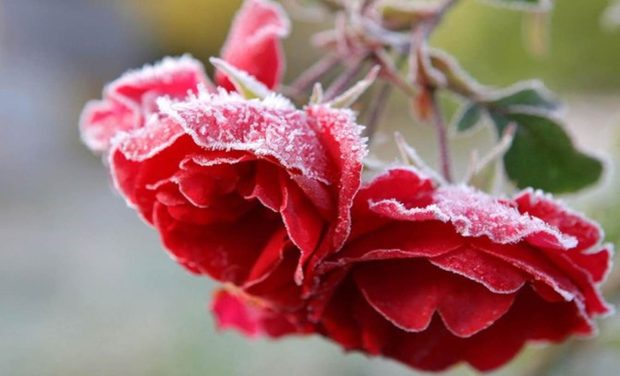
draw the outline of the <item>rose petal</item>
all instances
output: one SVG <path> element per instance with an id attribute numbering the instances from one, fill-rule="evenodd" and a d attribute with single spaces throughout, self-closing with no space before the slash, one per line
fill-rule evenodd
<path id="1" fill-rule="evenodd" d="M 264 306 L 261 306 L 259 302 L 254 302 L 231 293 L 225 290 L 218 290 L 215 294 L 211 309 L 213 313 L 218 329 L 227 329 L 231 328 L 235 329 L 249 337 L 257 337 L 263 335 L 273 338 L 277 338 L 289 334 L 297 333 L 298 329 L 283 315 L 278 314 Z"/>
<path id="2" fill-rule="evenodd" d="M 516 196 L 514 200 L 518 206 L 518 210 L 523 213 L 526 213 L 542 220 L 546 223 L 557 228 L 563 233 L 570 235 L 576 238 L 578 243 L 574 249 L 580 251 L 588 249 L 599 243 L 603 236 L 602 230 L 599 225 L 589 220 L 579 213 L 570 210 L 558 202 L 554 201 L 550 196 L 546 196 L 542 192 L 529 189 Z"/>
<path id="3" fill-rule="evenodd" d="M 221 57 L 230 64 L 252 75 L 268 87 L 272 89 L 280 83 L 284 70 L 285 63 L 281 43 L 281 39 L 287 36 L 290 30 L 290 21 L 282 8 L 277 3 L 266 0 L 246 0 L 234 19 L 232 26 L 221 53 Z M 235 89 L 223 72 L 217 71 L 215 78 L 216 82 L 230 91 Z"/>
<path id="4" fill-rule="evenodd" d="M 468 337 L 490 326 L 508 310 L 514 298 L 514 294 L 495 294 L 482 285 L 454 274 L 448 273 L 431 265 L 426 260 L 399 260 L 358 266 L 354 273 L 356 283 L 370 305 L 396 326 L 406 331 L 420 332 L 427 328 L 435 311 L 439 313 L 448 328 L 457 336 Z"/>
<path id="5" fill-rule="evenodd" d="M 513 293 L 519 290 L 525 283 L 527 279 L 526 274 L 520 271 L 509 264 L 501 261 L 494 257 L 473 249 L 467 246 L 464 246 L 454 251 L 430 258 L 429 261 L 434 265 L 444 270 L 456 273 L 481 284 L 491 291 L 498 294 Z"/>
<path id="6" fill-rule="evenodd" d="M 269 276 L 269 275 L 282 261 L 284 257 L 284 252 L 287 247 L 287 234 L 285 228 L 280 229 L 272 234 L 271 238 L 260 253 L 249 274 L 244 285 L 246 288 L 262 281 Z"/>
<path id="7" fill-rule="evenodd" d="M 106 151 L 117 134 L 141 128 L 149 117 L 156 109 L 155 101 L 160 96 L 167 96 L 173 98 L 183 98 L 190 92 L 196 94 L 200 85 L 209 85 L 202 64 L 188 56 L 177 58 L 166 58 L 152 66 L 147 65 L 141 69 L 129 72 L 105 87 L 102 100 L 90 102 L 85 108 L 80 118 L 80 127 L 82 138 L 89 148 L 96 152 Z"/>
<path id="8" fill-rule="evenodd" d="M 191 271 L 209 275 L 217 280 L 241 284 L 256 259 L 269 240 L 272 233 L 278 229 L 280 225 L 273 213 L 262 208 L 256 208 L 234 223 L 222 223 L 202 225 L 176 220 L 170 213 L 168 208 L 156 202 L 154 213 L 154 224 L 159 231 L 164 244 L 176 261 L 185 266 Z M 239 233 L 246 234 L 238 237 Z"/>
<path id="9" fill-rule="evenodd" d="M 324 105 L 306 107 L 306 112 L 308 119 L 330 158 L 333 168 L 330 172 L 331 181 L 336 183 L 336 218 L 328 230 L 323 243 L 311 260 L 308 274 L 313 275 L 316 265 L 331 253 L 335 253 L 341 248 L 351 231 L 351 208 L 353 204 L 353 199 L 361 184 L 362 161 L 367 153 L 366 139 L 360 138 L 363 128 L 355 123 L 354 114 L 349 110 L 343 110 L 333 109 Z"/>
<path id="10" fill-rule="evenodd" d="M 351 242 L 340 252 L 332 263 L 336 265 L 343 265 L 356 262 L 397 258 L 428 257 L 435 257 L 458 248 L 465 242 L 450 226 L 436 221 L 420 223 L 397 222 L 384 227 L 377 231 L 367 233 Z"/>
<path id="11" fill-rule="evenodd" d="M 246 192 L 242 192 L 242 193 L 246 199 L 256 198 L 265 206 L 274 211 L 279 211 L 282 205 L 282 189 L 279 184 L 280 182 L 282 171 L 276 166 L 268 162 L 257 161 L 255 165 L 255 171 L 254 180 L 251 185 L 247 188 Z"/>
<path id="12" fill-rule="evenodd" d="M 613 252 L 610 244 L 608 246 L 599 251 L 586 253 L 569 251 L 568 255 L 575 263 L 588 272 L 594 283 L 600 283 L 604 281 L 611 268 L 611 264 L 613 257 Z"/>
<path id="13" fill-rule="evenodd" d="M 155 191 L 151 187 L 171 179 L 177 171 L 181 162 L 185 157 L 187 152 L 198 151 L 190 137 L 177 137 L 167 148 L 161 148 L 147 159 L 140 161 L 136 161 L 129 159 L 124 151 L 124 142 L 118 144 L 111 150 L 109 162 L 114 185 L 123 196 L 130 207 L 135 207 L 148 223 L 152 223 L 152 215 Z M 130 157 L 135 155 L 129 152 Z"/>
<path id="14" fill-rule="evenodd" d="M 481 238 L 471 243 L 472 247 L 487 253 L 504 261 L 529 274 L 536 280 L 543 282 L 552 288 L 563 297 L 567 301 L 571 301 L 581 294 L 573 282 L 559 270 L 559 268 L 551 262 L 539 251 L 526 244 L 515 245 L 503 244 L 496 244 L 487 239 Z"/>
<path id="15" fill-rule="evenodd" d="M 300 188 L 286 177 L 282 177 L 280 184 L 282 188 L 282 206 L 280 210 L 283 222 L 286 228 L 291 241 L 301 250 L 300 265 L 311 255 L 318 243 L 322 233 L 324 222 L 320 215 L 312 204 L 304 195 Z"/>
<path id="16" fill-rule="evenodd" d="M 214 94 L 202 93 L 199 97 L 176 103 L 160 101 L 161 111 L 173 119 L 191 136 L 197 145 L 207 150 L 219 150 L 248 151 L 261 158 L 274 160 L 290 172 L 297 171 L 302 175 L 330 184 L 327 172 L 328 164 L 324 147 L 317 138 L 316 132 L 308 125 L 306 117 L 302 112 L 295 109 L 290 102 L 282 97 L 272 96 L 261 101 L 255 100 L 249 101 L 234 93 L 220 92 Z"/>
<path id="17" fill-rule="evenodd" d="M 559 342 L 571 334 L 588 335 L 592 333 L 592 325 L 581 316 L 573 303 L 547 303 L 526 287 L 521 290 L 511 309 L 491 327 L 467 338 L 458 338 L 451 334 L 436 317 L 425 331 L 418 333 L 397 332 L 389 342 L 390 346 L 384 349 L 384 353 L 419 369 L 429 371 L 441 371 L 461 361 L 466 361 L 480 371 L 490 371 L 504 364 L 514 357 L 528 340 L 542 340 Z"/>

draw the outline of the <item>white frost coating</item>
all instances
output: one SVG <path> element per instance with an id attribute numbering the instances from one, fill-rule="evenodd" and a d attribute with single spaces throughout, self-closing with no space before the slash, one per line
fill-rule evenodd
<path id="1" fill-rule="evenodd" d="M 329 179 L 327 174 L 328 164 L 323 145 L 319 142 L 315 131 L 309 127 L 306 114 L 296 109 L 286 98 L 273 94 L 262 100 L 256 99 L 248 100 L 235 93 L 229 93 L 224 90 L 219 90 L 215 93 L 201 93 L 197 96 L 193 96 L 182 102 L 176 102 L 163 98 L 158 101 L 160 111 L 178 123 L 193 139 L 196 144 L 210 150 L 230 150 L 249 151 L 259 156 L 274 158 L 286 168 L 298 170 L 305 176 L 313 178 L 329 184 Z"/>
<path id="2" fill-rule="evenodd" d="M 141 68 L 129 70 L 120 77 L 107 85 L 104 89 L 104 94 L 112 94 L 119 87 L 127 85 L 134 86 L 138 84 L 154 80 L 161 80 L 166 83 L 171 83 L 173 79 L 173 75 L 182 72 L 195 72 L 203 75 L 201 77 L 207 77 L 202 63 L 187 53 L 179 57 L 165 57 L 161 60 L 152 64 L 146 64 Z"/>
<path id="3" fill-rule="evenodd" d="M 174 143 L 179 137 L 183 135 L 182 129 L 168 119 L 160 119 L 157 114 L 152 114 L 144 127 L 132 130 L 128 132 L 118 132 L 111 141 L 111 147 L 110 158 L 112 158 L 116 150 L 120 151 L 126 158 L 132 161 L 142 161 L 151 158 Z"/>
<path id="4" fill-rule="evenodd" d="M 564 214 L 562 219 L 565 221 L 570 217 L 574 223 L 580 222 L 596 229 L 598 238 L 602 240 L 605 236 L 604 231 L 598 223 L 591 220 L 582 213 L 576 211 L 565 205 L 563 201 L 555 198 L 549 193 L 547 193 L 539 189 L 527 188 L 516 195 L 515 199 L 526 198 L 533 207 L 541 201 L 546 201 L 551 203 L 561 210 Z M 600 248 L 600 240 L 589 249 L 583 251 L 582 253 L 597 252 Z"/>
<path id="5" fill-rule="evenodd" d="M 95 152 L 104 152 L 111 146 L 111 140 L 117 131 L 128 132 L 140 128 L 142 119 L 150 114 L 150 108 L 144 108 L 145 103 L 139 103 L 133 98 L 122 92 L 123 87 L 136 87 L 145 86 L 146 91 L 157 82 L 167 85 L 174 84 L 175 77 L 180 74 L 193 75 L 199 86 L 205 86 L 209 84 L 207 77 L 202 64 L 187 54 L 177 58 L 167 57 L 154 64 L 148 64 L 141 68 L 128 71 L 119 78 L 111 82 L 104 87 L 102 95 L 103 99 L 91 101 L 85 107 L 80 118 L 80 125 L 81 137 L 84 143 Z M 107 120 L 91 122 L 91 117 L 99 111 L 110 112 Z M 149 93 L 155 97 L 162 93 Z"/>
<path id="6" fill-rule="evenodd" d="M 370 207 L 373 211 L 377 211 L 404 219 L 414 220 L 431 219 L 452 223 L 459 234 L 466 237 L 479 237 L 486 236 L 496 243 L 503 244 L 513 244 L 524 240 L 533 235 L 547 235 L 565 250 L 577 246 L 577 241 L 574 237 L 566 235 L 538 218 L 533 217 L 527 214 L 521 214 L 517 209 L 486 194 L 464 185 L 439 187 L 433 194 L 433 204 L 420 208 L 407 208 L 401 203 L 394 199 L 371 202 Z"/>

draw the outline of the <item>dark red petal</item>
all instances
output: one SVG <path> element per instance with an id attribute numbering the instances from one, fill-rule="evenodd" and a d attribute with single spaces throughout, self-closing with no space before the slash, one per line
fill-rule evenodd
<path id="1" fill-rule="evenodd" d="M 546 303 L 529 289 L 523 289 L 510 312 L 489 329 L 475 336 L 464 347 L 466 360 L 473 366 L 481 371 L 489 371 L 502 365 L 515 356 L 526 341 L 542 341 L 559 342 L 573 334 L 584 336 L 591 335 L 594 331 L 592 323 L 581 315 L 580 311 L 572 302 L 556 303 Z"/>
<path id="2" fill-rule="evenodd" d="M 350 233 L 351 227 L 351 208 L 353 204 L 353 199 L 361 184 L 362 160 L 367 153 L 366 140 L 361 137 L 362 127 L 356 124 L 353 113 L 349 110 L 334 109 L 322 105 L 306 107 L 306 115 L 311 126 L 315 131 L 330 161 L 331 168 L 329 181 L 333 182 L 336 202 L 336 217 L 326 237 L 327 241 L 323 245 L 321 249 L 317 251 L 315 262 L 323 258 L 329 253 L 337 252 L 342 246 Z"/>
<path id="3" fill-rule="evenodd" d="M 519 290 L 525 283 L 529 276 L 509 264 L 494 257 L 473 249 L 467 246 L 462 247 L 449 253 L 430 258 L 429 261 L 436 266 L 444 270 L 456 273 L 484 285 L 488 289 L 493 292 L 500 294 L 513 293 Z"/>
<path id="4" fill-rule="evenodd" d="M 255 165 L 254 181 L 252 181 L 244 192 L 241 192 L 246 199 L 256 198 L 265 206 L 274 211 L 279 211 L 282 205 L 282 189 L 280 185 L 281 176 L 284 172 L 275 165 L 270 163 L 270 162 L 258 161 Z"/>
<path id="5" fill-rule="evenodd" d="M 441 371 L 446 369 L 463 360 L 462 349 L 462 338 L 461 340 L 446 329 L 440 318 L 436 316 L 424 331 L 417 333 L 399 331 L 395 332 L 390 343 L 386 347 L 383 352 L 386 356 L 394 358 L 416 369 L 427 371 Z"/>
<path id="6" fill-rule="evenodd" d="M 272 234 L 271 238 L 260 253 L 253 266 L 245 282 L 244 286 L 248 287 L 264 280 L 280 263 L 284 257 L 284 252 L 287 247 L 287 235 L 285 227 L 280 229 Z"/>
<path id="7" fill-rule="evenodd" d="M 402 222 L 395 222 L 377 230 L 366 233 L 349 243 L 336 257 L 332 262 L 337 265 L 343 265 L 355 262 L 395 258 L 430 257 L 437 256 L 456 249 L 463 245 L 464 241 L 453 229 L 450 225 L 435 221 L 418 223 Z"/>
<path id="8" fill-rule="evenodd" d="M 349 286 L 341 285 L 338 294 L 331 299 L 325 308 L 321 316 L 321 323 L 322 333 L 338 343 L 346 350 L 350 350 L 363 348 L 362 329 L 354 319 L 356 304 L 359 299 L 359 294 L 353 284 L 349 283 Z"/>
<path id="9" fill-rule="evenodd" d="M 307 198 L 296 184 L 284 177 L 280 182 L 282 189 L 282 206 L 280 210 L 284 224 L 292 242 L 298 247 L 301 252 L 300 264 L 302 264 L 311 254 L 314 251 L 322 233 L 324 223 L 320 215 L 312 204 Z"/>
<path id="10" fill-rule="evenodd" d="M 538 191 L 534 191 L 530 189 L 522 192 L 514 199 L 520 212 L 525 213 L 541 219 L 546 223 L 557 228 L 563 233 L 570 235 L 576 238 L 578 243 L 575 249 L 580 251 L 588 249 L 594 246 L 600 242 L 603 236 L 602 231 L 599 225 L 580 214 L 569 209 Z"/>
<path id="11" fill-rule="evenodd" d="M 613 312 L 613 308 L 608 304 L 604 300 L 599 289 L 593 281 L 587 270 L 575 264 L 574 260 L 570 256 L 570 252 L 556 251 L 551 250 L 547 252 L 547 256 L 564 272 L 579 289 L 585 301 L 585 308 L 589 315 L 605 315 Z"/>
<path id="12" fill-rule="evenodd" d="M 588 272 L 594 283 L 600 283 L 604 281 L 611 267 L 611 262 L 613 257 L 613 253 L 611 250 L 611 246 L 607 246 L 601 250 L 594 252 L 579 252 L 569 251 L 568 255 L 575 263 Z"/>
<path id="13" fill-rule="evenodd" d="M 514 299 L 515 294 L 495 294 L 482 285 L 452 273 L 443 271 L 424 260 L 398 260 L 358 266 L 354 273 L 355 281 L 371 306 L 396 326 L 406 331 L 420 332 L 427 328 L 435 311 L 439 313 L 450 331 L 460 337 L 468 337 L 490 326 L 508 310 Z"/>
<path id="14" fill-rule="evenodd" d="M 249 167 L 247 163 L 236 163 L 239 159 L 234 159 L 226 161 L 218 160 L 223 163 L 208 166 L 198 166 L 186 163 L 183 167 L 175 176 L 174 181 L 178 184 L 179 190 L 188 201 L 196 207 L 207 208 L 219 207 L 225 209 L 231 209 L 230 204 L 225 200 L 226 196 L 235 196 L 238 200 L 243 200 L 236 192 L 237 185 L 248 173 Z"/>
<path id="15" fill-rule="evenodd" d="M 280 40 L 289 34 L 290 23 L 284 11 L 277 3 L 267 0 L 246 0 L 234 19 L 230 32 L 221 53 L 221 57 L 230 64 L 252 75 L 269 88 L 273 88 L 279 85 L 284 71 L 285 63 Z M 215 77 L 217 84 L 231 91 L 235 88 L 223 73 L 218 71 Z"/>
<path id="16" fill-rule="evenodd" d="M 227 329 L 231 328 L 235 329 L 249 337 L 256 337 L 261 335 L 265 335 L 273 338 L 277 338 L 285 335 L 297 333 L 298 329 L 284 315 L 280 315 L 256 301 L 233 294 L 226 290 L 218 290 L 215 294 L 211 309 L 214 315 L 218 329 Z"/>
<path id="17" fill-rule="evenodd" d="M 543 282 L 552 288 L 567 301 L 571 301 L 581 294 L 577 287 L 566 275 L 539 250 L 533 248 L 525 244 L 512 245 L 510 244 L 496 244 L 485 238 L 481 238 L 471 243 L 473 247 L 500 259 L 531 275 L 536 280 Z"/>
<path id="18" fill-rule="evenodd" d="M 443 370 L 461 361 L 467 362 L 480 371 L 490 371 L 504 364 L 514 357 L 528 340 L 541 340 L 555 342 L 561 341 L 571 334 L 588 335 L 592 333 L 593 329 L 590 322 L 582 317 L 574 304 L 569 302 L 555 303 L 547 303 L 529 288 L 524 288 L 519 293 L 510 310 L 490 327 L 468 338 L 459 338 L 451 334 L 439 319 L 435 318 L 426 330 L 420 333 L 399 332 L 395 335 L 384 350 L 384 354 L 396 358 L 413 367 L 428 371 L 438 371 Z"/>
<path id="19" fill-rule="evenodd" d="M 259 207 L 249 213 L 235 222 L 204 225 L 195 224 L 174 219 L 168 208 L 156 202 L 154 216 L 154 223 L 160 233 L 163 243 L 177 261 L 192 271 L 201 273 L 205 273 L 218 280 L 237 284 L 241 284 L 260 252 L 265 246 L 273 233 L 281 226 L 277 220 L 273 218 L 273 213 Z"/>
<path id="20" fill-rule="evenodd" d="M 131 207 L 135 207 L 148 222 L 152 224 L 152 214 L 156 188 L 158 184 L 171 179 L 178 170 L 180 163 L 188 152 L 196 151 L 195 146 L 189 137 L 179 137 L 168 147 L 158 149 L 156 153 L 143 160 L 136 161 L 129 159 L 123 151 L 124 142 L 117 144 L 111 151 L 109 162 L 112 176 L 115 186 Z"/>
<path id="21" fill-rule="evenodd" d="M 293 282 L 294 277 L 299 261 L 299 251 L 287 243 L 285 248 L 282 252 L 283 256 L 280 261 L 275 261 L 272 269 L 259 280 L 251 284 L 245 286 L 244 290 L 253 296 L 257 296 L 282 310 L 289 311 L 295 311 L 303 308 L 302 292 L 300 287 Z"/>

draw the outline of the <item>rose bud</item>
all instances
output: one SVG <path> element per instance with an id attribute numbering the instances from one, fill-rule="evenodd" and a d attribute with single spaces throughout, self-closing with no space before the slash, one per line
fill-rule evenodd
<path id="1" fill-rule="evenodd" d="M 327 274 L 326 281 L 338 280 L 337 288 L 322 296 L 315 305 L 315 315 L 320 318 L 320 331 L 347 349 L 393 358 L 415 368 L 430 371 L 442 370 L 458 362 L 465 362 L 482 371 L 493 370 L 513 358 L 527 341 L 560 342 L 572 335 L 590 336 L 596 333 L 594 317 L 609 314 L 611 309 L 601 297 L 599 286 L 610 268 L 611 248 L 600 244 L 603 235 L 599 226 L 538 192 L 526 190 L 511 200 L 498 199 L 466 186 L 436 186 L 433 181 L 412 170 L 403 168 L 390 170 L 360 190 L 352 210 L 352 235 L 344 248 L 321 266 Z"/>

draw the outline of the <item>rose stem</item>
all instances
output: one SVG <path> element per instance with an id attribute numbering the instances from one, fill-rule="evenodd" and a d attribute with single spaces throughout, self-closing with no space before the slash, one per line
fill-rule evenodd
<path id="1" fill-rule="evenodd" d="M 354 64 L 349 67 L 329 86 L 324 95 L 325 101 L 329 101 L 345 90 L 347 86 L 351 83 L 363 67 L 366 56 L 361 57 Z"/>
<path id="2" fill-rule="evenodd" d="M 382 83 L 380 87 L 376 93 L 373 97 L 369 110 L 365 132 L 365 136 L 368 138 L 369 142 L 371 142 L 382 114 L 385 108 L 392 91 L 392 83 L 388 81 Z"/>
<path id="3" fill-rule="evenodd" d="M 292 96 L 297 96 L 301 94 L 312 85 L 319 80 L 319 78 L 325 74 L 334 67 L 336 66 L 339 61 L 338 57 L 334 55 L 326 55 L 307 69 L 290 85 L 290 89 Z"/>
<path id="4" fill-rule="evenodd" d="M 451 165 L 451 160 L 446 125 L 438 101 L 435 89 L 429 88 L 429 92 L 431 104 L 432 116 L 432 121 L 436 131 L 438 142 L 441 171 L 443 176 L 447 182 L 452 182 Z"/>

